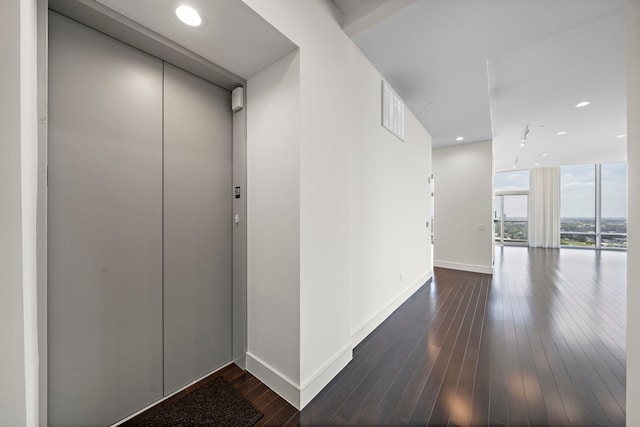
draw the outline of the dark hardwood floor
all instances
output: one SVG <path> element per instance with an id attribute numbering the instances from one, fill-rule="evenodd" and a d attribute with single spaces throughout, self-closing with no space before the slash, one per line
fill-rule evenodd
<path id="1" fill-rule="evenodd" d="M 258 426 L 381 425 L 565 426 L 625 425 L 626 340 L 625 335 L 626 279 L 626 252 L 570 249 L 548 250 L 510 247 L 497 247 L 494 276 L 436 268 L 433 282 L 424 286 L 354 349 L 353 361 L 300 413 L 250 374 L 233 365 L 220 372 L 236 388 L 265 413 Z"/>
<path id="2" fill-rule="evenodd" d="M 354 350 L 354 359 L 299 415 L 299 425 L 528 425 L 533 426 L 556 425 L 625 425 L 626 326 L 626 252 L 570 249 L 548 250 L 511 247 L 497 247 L 494 276 L 436 268 L 433 282 L 420 290 Z"/>

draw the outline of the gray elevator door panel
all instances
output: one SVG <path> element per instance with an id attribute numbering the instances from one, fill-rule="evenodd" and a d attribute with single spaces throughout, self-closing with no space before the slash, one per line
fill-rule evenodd
<path id="1" fill-rule="evenodd" d="M 50 426 L 78 426 L 109 425 L 162 397 L 162 62 L 55 13 L 50 13 L 49 67 L 48 289 L 48 400 Z"/>
<path id="2" fill-rule="evenodd" d="M 232 180 L 232 119 L 230 105 L 230 92 L 165 63 L 164 168 L 164 318 L 165 395 L 231 361 L 232 353 Z"/>

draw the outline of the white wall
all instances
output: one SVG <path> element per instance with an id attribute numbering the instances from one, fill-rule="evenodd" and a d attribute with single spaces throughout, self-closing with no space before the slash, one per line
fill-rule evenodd
<path id="1" fill-rule="evenodd" d="M 320 1 L 288 2 L 289 11 L 295 11 L 293 19 L 286 24 L 301 30 L 292 40 L 301 47 L 302 138 L 301 151 L 301 280 L 300 284 L 301 342 L 301 406 L 306 405 L 351 359 L 349 312 L 350 247 L 349 242 L 350 209 L 349 150 L 349 89 L 348 68 L 351 42 L 341 30 L 328 2 Z"/>
<path id="2" fill-rule="evenodd" d="M 350 124 L 352 134 L 351 197 L 351 329 L 353 345 L 357 344 L 376 327 L 402 302 L 432 275 L 430 230 L 426 226 L 426 221 L 430 221 L 431 207 L 430 187 L 426 179 L 431 173 L 431 137 L 410 111 L 406 109 L 404 143 L 380 126 L 380 90 L 382 77 L 359 50 L 353 45 L 350 82 L 353 110 L 353 117 Z"/>
<path id="3" fill-rule="evenodd" d="M 421 282 L 430 272 L 427 248 L 419 248 L 416 254 L 410 250 L 420 246 L 415 217 L 421 216 L 424 222 L 429 213 L 399 213 L 414 208 L 429 211 L 424 199 L 430 142 L 428 135 L 411 116 L 407 130 L 412 138 L 403 146 L 380 129 L 380 77 L 340 28 L 338 13 L 328 0 L 312 0 L 301 2 L 282 0 L 243 0 L 254 10 L 300 47 L 299 60 L 300 65 L 299 216 L 299 305 L 295 307 L 281 306 L 281 310 L 297 310 L 300 316 L 299 347 L 299 399 L 289 398 L 296 385 L 292 374 L 275 389 L 296 406 L 303 407 L 349 362 L 352 352 L 352 323 L 362 324 L 363 320 L 379 321 L 374 316 L 408 295 L 412 281 Z M 368 244 L 373 243 L 398 250 L 401 241 L 406 247 L 407 259 L 402 260 L 389 249 L 365 254 L 354 262 L 352 255 L 360 256 L 360 250 L 371 250 Z M 249 369 L 270 385 L 278 381 L 273 376 L 274 367 L 248 363 Z M 392 180 L 378 193 L 366 179 L 373 177 L 379 181 L 382 175 Z M 359 215 L 364 207 L 389 204 L 381 212 L 367 212 L 365 219 Z M 418 176 L 424 181 L 419 183 L 405 183 L 404 188 L 388 188 Z M 254 274 L 248 281 L 249 293 L 261 278 Z M 377 276 L 375 283 L 364 283 L 367 276 Z M 366 176 L 354 176 L 353 168 L 359 168 Z M 283 370 L 290 372 L 294 362 L 289 360 Z M 257 351 L 250 333 L 249 348 Z M 399 283 L 399 271 L 405 272 L 403 283 Z M 278 242 L 272 242 L 270 250 L 278 250 Z M 357 282 L 354 292 L 350 292 L 352 279 Z M 287 218 L 291 215 L 280 206 L 282 214 Z M 262 255 L 257 251 L 253 251 L 253 260 Z M 254 244 L 249 230 L 249 248 Z M 288 126 L 287 121 L 280 121 L 278 126 Z M 273 322 L 265 313 L 263 321 Z M 248 145 L 254 144 L 249 133 Z M 253 114 L 250 100 L 248 114 Z M 249 198 L 253 191 L 249 182 Z"/>
<path id="4" fill-rule="evenodd" d="M 0 417 L 3 425 L 22 425 L 33 426 L 37 424 L 38 382 L 36 293 L 36 169 L 37 161 L 36 138 L 37 127 L 36 90 L 36 2 L 23 0 L 19 2 L 1 2 L 0 7 L 0 50 L 2 57 L 0 68 L 0 127 L 2 134 L 0 149 L 0 281 L 0 346 L 2 350 L 2 362 L 0 366 Z"/>
<path id="5" fill-rule="evenodd" d="M 348 164 L 349 143 L 347 135 L 348 93 L 347 69 L 349 61 L 348 41 L 333 18 L 329 3 L 322 1 L 301 2 L 245 0 L 248 5 L 300 47 L 300 224 L 300 301 L 298 306 L 281 308 L 295 310 L 300 314 L 300 370 L 299 401 L 289 401 L 299 407 L 306 405 L 307 396 L 322 386 L 352 358 L 349 335 L 349 186 Z M 253 243 L 249 235 L 249 247 Z"/>
<path id="6" fill-rule="evenodd" d="M 289 400 L 295 401 L 300 377 L 300 314 L 299 310 L 300 290 L 300 90 L 299 53 L 295 52 L 250 78 L 247 84 L 247 181 L 248 241 L 247 336 L 248 340 L 247 369 L 259 375 L 267 385 L 279 391 Z"/>
<path id="7" fill-rule="evenodd" d="M 640 397 L 640 311 L 635 309 L 635 305 L 640 301 L 640 193 L 637 188 L 637 183 L 640 183 L 640 0 L 627 0 L 626 20 L 627 28 L 627 101 L 628 105 L 627 114 L 627 151 L 628 173 L 628 215 L 627 290 L 627 366 L 626 425 L 631 426 L 640 426 L 640 406 L 636 405 Z"/>
<path id="8" fill-rule="evenodd" d="M 349 334 L 349 147 L 347 119 L 349 44 L 333 16 L 333 11 L 327 1 L 294 2 L 285 0 L 266 1 L 258 0 L 244 0 L 248 5 L 300 47 L 300 156 L 299 163 L 300 201 L 299 205 L 300 221 L 300 298 L 298 307 L 290 307 L 300 313 L 300 377 L 298 401 L 287 399 L 300 408 L 306 404 L 309 396 L 326 384 L 351 358 Z M 278 250 L 275 241 L 272 250 Z M 253 243 L 249 235 L 249 247 Z"/>
<path id="9" fill-rule="evenodd" d="M 434 266 L 491 274 L 493 261 L 493 164 L 492 141 L 486 141 L 433 150 L 433 167 L 435 174 L 435 217 Z"/>

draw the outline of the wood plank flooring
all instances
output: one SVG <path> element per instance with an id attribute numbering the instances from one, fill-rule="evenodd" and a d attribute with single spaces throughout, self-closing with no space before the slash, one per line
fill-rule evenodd
<path id="1" fill-rule="evenodd" d="M 556 426 L 625 425 L 626 332 L 625 327 L 626 288 L 626 252 L 567 249 L 549 250 L 499 246 L 496 250 L 496 268 L 493 276 L 436 268 L 433 282 L 419 291 L 356 348 L 352 362 L 299 414 L 298 426 L 329 425 L 471 425 Z"/>
<path id="2" fill-rule="evenodd" d="M 572 249 L 549 250 L 509 247 L 497 247 L 494 276 L 435 268 L 434 281 L 419 290 L 356 348 L 352 362 L 300 413 L 250 374 L 233 365 L 219 372 L 265 414 L 257 426 L 387 425 L 490 426 L 620 426 L 625 424 L 626 332 L 626 252 Z"/>

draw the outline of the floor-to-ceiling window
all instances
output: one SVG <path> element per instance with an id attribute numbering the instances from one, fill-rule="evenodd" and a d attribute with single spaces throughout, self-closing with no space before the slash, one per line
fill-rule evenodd
<path id="1" fill-rule="evenodd" d="M 626 162 L 619 162 L 615 163 L 602 163 L 600 173 L 601 181 L 601 213 L 600 240 L 602 248 L 622 248 L 626 249 L 627 245 L 627 166 Z"/>
<path id="2" fill-rule="evenodd" d="M 561 166 L 561 222 L 560 227 L 561 245 L 567 247 L 577 247 L 613 249 L 627 249 L 627 166 L 626 162 Z M 508 172 L 495 173 L 494 226 L 495 243 L 527 245 L 528 241 L 528 210 L 529 170 Z"/>
<path id="3" fill-rule="evenodd" d="M 626 175 L 626 162 L 565 166 L 561 167 L 561 245 L 573 247 L 608 248 L 626 249 L 627 240 L 627 226 L 626 203 L 627 198 Z"/>
<path id="4" fill-rule="evenodd" d="M 496 242 L 502 244 L 526 245 L 528 242 L 528 206 L 529 170 L 519 171 L 496 173 L 494 185 L 495 190 L 494 211 L 494 233 Z"/>
<path id="5" fill-rule="evenodd" d="M 595 212 L 596 206 L 595 165 L 574 165 L 561 167 L 561 223 L 560 227 L 561 237 L 561 245 L 592 247 L 596 247 L 596 223 Z"/>

